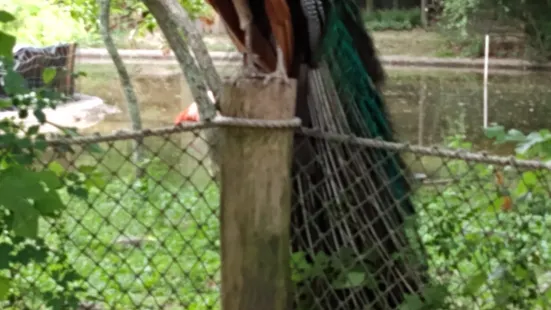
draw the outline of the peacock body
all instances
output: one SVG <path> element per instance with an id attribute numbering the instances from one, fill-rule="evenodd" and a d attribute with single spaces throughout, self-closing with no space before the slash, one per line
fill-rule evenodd
<path id="1" fill-rule="evenodd" d="M 332 142 L 297 133 L 294 140 L 293 178 L 292 251 L 305 253 L 308 261 L 315 265 L 318 257 L 325 255 L 342 262 L 348 262 L 347 271 L 362 275 L 359 282 L 342 284 L 343 273 L 335 266 L 325 266 L 323 275 L 302 280 L 297 286 L 297 299 L 295 305 L 298 309 L 397 309 L 406 299 L 408 295 L 421 293 L 426 281 L 424 269 L 424 254 L 415 232 L 415 226 L 410 230 L 406 224 L 415 211 L 409 195 L 409 187 L 403 162 L 399 155 L 385 150 Z M 246 53 L 249 70 L 253 58 L 256 69 L 265 73 L 276 71 L 297 79 L 297 95 L 296 114 L 302 121 L 303 126 L 330 132 L 391 141 L 395 138 L 380 90 L 385 76 L 371 39 L 364 27 L 357 6 L 348 0 L 208 0 L 225 22 L 230 36 L 239 50 Z"/>

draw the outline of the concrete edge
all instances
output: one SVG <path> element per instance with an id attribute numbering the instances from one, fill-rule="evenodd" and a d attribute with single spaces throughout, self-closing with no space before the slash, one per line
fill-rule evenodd
<path id="1" fill-rule="evenodd" d="M 484 65 L 484 59 L 454 58 L 444 58 L 418 57 L 395 55 L 387 55 L 380 57 L 383 64 L 393 66 L 411 66 L 426 67 L 459 68 L 483 69 Z M 551 71 L 551 63 L 536 63 L 518 59 L 490 59 L 489 64 L 489 68 L 494 69 L 501 69 L 535 71 Z M 119 50 L 120 56 L 124 59 L 157 60 L 172 61 L 176 61 L 174 54 L 170 53 L 166 54 L 159 50 Z M 76 55 L 79 61 L 85 61 L 86 59 L 95 60 L 104 59 L 111 60 L 107 50 L 99 48 L 88 48 L 86 49 L 78 49 Z M 242 54 L 235 52 L 213 51 L 210 54 L 214 62 L 230 62 L 242 59 Z"/>

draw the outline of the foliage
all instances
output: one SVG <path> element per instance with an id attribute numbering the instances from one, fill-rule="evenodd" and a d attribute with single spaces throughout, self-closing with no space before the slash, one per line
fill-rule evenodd
<path id="1" fill-rule="evenodd" d="M 124 32 L 131 31 L 138 35 L 143 35 L 157 29 L 156 21 L 146 8 L 142 1 L 136 0 L 129 1 L 125 0 L 111 0 L 111 14 L 113 29 L 119 32 Z M 96 0 L 51 0 L 49 1 L 69 12 L 71 16 L 86 28 L 90 32 L 99 37 L 99 25 L 98 21 L 99 11 Z M 211 13 L 210 7 L 206 5 L 203 0 L 181 0 L 179 1 L 193 19 L 201 15 L 207 15 Z"/>
<path id="2" fill-rule="evenodd" d="M 371 12 L 365 14 L 364 19 L 367 29 L 371 31 L 392 30 L 408 30 L 422 26 L 421 21 L 421 13 L 419 9 L 411 9 L 409 10 L 379 10 Z"/>
<path id="3" fill-rule="evenodd" d="M 89 308 L 124 309 L 157 309 L 163 305 L 172 309 L 219 309 L 220 297 L 220 223 L 218 219 L 219 192 L 214 184 L 205 182 L 206 176 L 201 174 L 193 157 L 185 161 L 181 148 L 155 136 L 145 140 L 146 149 L 157 150 L 147 154 L 150 159 L 146 165 L 146 173 L 143 178 L 135 179 L 134 166 L 129 160 L 132 145 L 131 140 L 102 144 L 103 153 L 89 153 L 75 148 L 76 154 L 66 166 L 78 164 L 81 171 L 86 173 L 85 183 L 93 185 L 85 199 L 76 199 L 67 193 L 62 193 L 61 199 L 68 207 L 64 213 L 64 228 L 62 232 L 65 241 L 64 250 L 68 260 L 77 273 L 86 278 L 79 285 L 86 294 L 80 294 L 81 302 L 85 297 Z M 32 282 L 44 285 L 43 266 L 32 266 L 25 271 L 25 280 L 22 287 L 28 288 Z M 40 299 L 41 295 L 33 290 L 25 295 L 25 300 Z M 190 173 L 176 168 L 183 163 L 190 164 Z M 55 225 L 43 225 L 43 232 L 55 232 Z M 56 243 L 55 238 L 47 238 L 47 244 Z M 14 307 L 8 310 L 22 309 Z"/>
<path id="4" fill-rule="evenodd" d="M 35 165 L 48 146 L 44 135 L 40 133 L 40 125 L 32 126 L 27 128 L 19 121 L 12 119 L 2 119 L 0 123 L 0 215 L 0 225 L 2 232 L 0 236 L 0 304 L 3 309 L 21 309 L 38 307 L 28 302 L 39 302 L 41 306 L 46 306 L 56 309 L 76 309 L 78 305 L 77 294 L 82 291 L 78 284 L 81 279 L 79 275 L 68 263 L 62 246 L 51 247 L 40 232 L 39 223 L 45 221 L 55 224 L 54 232 L 63 226 L 61 215 L 67 206 L 61 199 L 62 194 L 78 197 L 86 197 L 88 190 L 80 181 L 80 173 L 66 173 L 53 161 L 47 169 L 36 169 Z M 15 37 L 0 30 L 0 65 L 5 72 L 2 80 L 4 89 L 8 96 L 0 101 L 2 107 L 15 106 L 19 110 L 19 119 L 25 119 L 31 112 L 42 125 L 47 122 L 43 109 L 47 107 L 54 107 L 59 101 L 60 97 L 47 88 L 31 90 L 27 88 L 26 82 L 13 68 L 14 62 L 12 51 L 16 41 Z M 27 285 L 25 271 L 34 266 L 42 266 L 43 284 L 33 283 L 31 288 Z M 16 22 L 13 15 L 5 11 L 0 11 L 0 22 L 2 29 L 9 28 L 5 24 Z M 42 77 L 47 86 L 55 77 L 55 69 L 47 68 Z M 37 292 L 42 299 L 32 301 L 22 298 L 31 290 Z"/>
<path id="5" fill-rule="evenodd" d="M 547 60 L 551 60 L 551 22 L 548 15 L 551 13 L 551 2 L 547 1 L 529 0 L 525 1 L 503 0 L 485 0 L 485 3 L 490 2 L 499 19 L 505 19 L 511 23 L 516 29 L 524 33 L 526 37 L 526 41 L 535 53 L 536 59 Z"/>
<path id="6" fill-rule="evenodd" d="M 518 309 L 547 309 L 551 301 L 549 269 L 551 258 L 547 249 L 551 243 L 551 234 L 547 228 L 549 221 L 545 215 L 551 207 L 547 183 L 551 180 L 551 173 L 545 169 L 519 169 L 512 166 L 503 167 L 470 163 L 463 160 L 453 160 L 442 163 L 445 176 L 455 179 L 452 183 L 433 187 L 422 186 L 414 196 L 419 214 L 417 219 L 424 246 L 428 253 L 429 271 L 432 282 L 423 292 L 424 302 L 418 296 L 410 296 L 401 309 L 507 309 L 511 307 Z M 313 263 L 307 263 L 303 253 L 295 253 L 293 257 L 294 266 L 293 281 L 299 281 L 322 274 L 328 267 L 343 271 L 340 282 L 331 283 L 334 287 L 366 285 L 368 279 L 364 269 L 354 268 L 354 262 L 343 252 L 328 257 L 324 255 L 315 258 Z M 495 125 L 486 130 L 487 137 L 495 140 L 496 144 L 515 143 L 516 158 L 547 161 L 551 159 L 551 131 L 545 130 L 526 134 L 514 129 L 507 131 L 501 126 Z M 472 150 L 472 144 L 466 141 L 464 135 L 458 134 L 447 138 L 447 146 L 455 149 Z"/>
<path id="7" fill-rule="evenodd" d="M 133 179 L 131 164 L 120 172 L 120 177 L 104 180 L 102 186 L 92 191 L 87 199 L 74 202 L 67 211 L 66 231 L 71 242 L 66 248 L 69 259 L 79 273 L 86 276 L 86 287 L 89 300 L 102 303 L 105 308 L 113 307 L 119 309 L 157 309 L 162 304 L 175 309 L 183 309 L 176 305 L 187 305 L 186 309 L 219 309 L 220 253 L 218 209 L 219 193 L 215 186 L 199 186 L 202 190 L 198 192 L 198 186 L 183 182 L 180 174 L 171 170 L 172 166 L 164 164 L 158 157 L 148 163 L 147 178 Z M 102 161 L 113 167 L 119 167 L 120 154 L 115 149 L 102 155 Z M 90 156 L 89 167 L 94 167 L 94 161 Z M 69 201 L 70 197 L 64 196 L 63 201 Z M 118 149 L 127 148 L 118 143 Z M 85 158 L 79 158 L 83 163 Z M 158 180 L 163 180 L 161 186 Z"/>
<path id="8" fill-rule="evenodd" d="M 219 269 L 218 222 L 213 210 L 205 205 L 204 200 L 215 206 L 218 195 L 216 189 L 208 188 L 199 197 L 194 190 L 198 188 L 160 187 L 158 180 L 121 178 L 107 181 L 103 172 L 88 162 L 72 164 L 68 167 L 54 161 L 42 162 L 52 153 L 52 148 L 47 148 L 46 137 L 40 133 L 40 126 L 26 127 L 14 120 L 1 120 L 0 125 L 0 215 L 0 228 L 0 308 L 9 310 L 28 309 L 78 309 L 87 300 L 104 302 L 122 309 L 157 307 L 159 302 L 170 304 L 176 299 L 190 309 L 208 309 L 220 301 L 216 273 Z M 20 111 L 20 119 L 32 114 L 43 123 L 47 123 L 42 108 L 55 106 L 61 98 L 47 89 L 28 90 L 21 76 L 14 72 L 12 50 L 16 41 L 14 36 L 0 31 L 0 54 L 3 67 L 7 72 L 3 87 L 10 97 L 0 100 L 2 106 L 16 106 Z M 63 158 L 85 152 L 90 160 L 100 156 L 109 157 L 97 145 L 91 145 L 79 151 L 68 145 L 56 145 L 53 153 Z M 154 159 L 147 174 L 166 179 L 167 167 L 158 165 Z M 0 10 L 0 22 L 12 22 L 14 16 Z M 46 83 L 55 77 L 55 71 L 45 70 L 43 77 Z M 129 236 L 138 236 L 142 241 L 126 240 Z M 183 272 L 189 277 L 173 276 Z M 136 251 L 136 246 L 142 247 L 142 251 Z"/>
<path id="9" fill-rule="evenodd" d="M 536 59 L 547 60 L 551 59 L 551 23 L 548 16 L 551 11 L 551 4 L 546 1 L 530 0 L 526 1 L 508 0 L 447 0 L 442 2 L 444 9 L 441 27 L 449 33 L 452 41 L 462 43 L 466 47 L 482 41 L 481 36 L 492 31 L 492 27 L 505 28 L 512 32 L 522 33 L 530 49 L 531 53 Z M 475 51 L 480 52 L 480 47 L 469 47 Z"/>
<path id="10" fill-rule="evenodd" d="M 510 307 L 521 309 L 547 308 L 550 295 L 541 289 L 550 285 L 544 277 L 551 262 L 551 257 L 546 249 L 551 240 L 551 236 L 545 228 L 547 224 L 545 214 L 551 206 L 551 200 L 547 199 L 547 185 L 550 175 L 548 170 L 516 170 L 513 166 L 501 168 L 480 164 L 473 165 L 462 161 L 445 162 L 446 170 L 458 180 L 442 188 L 422 190 L 416 197 L 422 208 L 420 216 L 425 245 L 431 257 L 430 269 L 434 280 L 447 285 L 450 292 L 449 301 L 455 307 L 477 308 L 482 304 L 484 309 L 503 309 Z M 517 144 L 517 158 L 549 158 L 551 148 L 545 147 L 549 131 L 544 131 L 525 135 L 514 129 L 505 133 L 502 126 L 493 126 L 486 131 L 488 138 L 496 139 L 496 143 L 512 142 Z M 470 144 L 460 138 L 450 141 L 450 146 L 470 149 Z"/>
<path id="11" fill-rule="evenodd" d="M 0 24 L 0 30 L 16 36 L 21 43 L 32 45 L 46 45 L 55 44 L 61 41 L 73 41 L 86 35 L 86 31 L 83 25 L 77 20 L 73 20 L 70 14 L 62 8 L 54 6 L 43 0 L 2 0 L 2 9 L 8 11 L 18 19 L 9 23 Z"/>
<path id="12" fill-rule="evenodd" d="M 99 31 L 98 17 L 99 11 L 95 0 L 2 0 L 2 8 L 16 16 L 17 20 L 7 24 L 0 24 L 0 30 L 10 33 L 16 36 L 21 43 L 31 45 L 49 45 L 67 41 L 86 42 L 101 42 Z M 128 33 L 133 31 L 135 36 L 141 36 L 157 28 L 156 22 L 141 1 L 113 0 L 111 5 L 113 30 L 116 34 L 121 32 L 126 34 L 124 42 L 128 40 Z M 181 0 L 180 2 L 192 17 L 212 14 L 211 8 L 202 0 Z"/>

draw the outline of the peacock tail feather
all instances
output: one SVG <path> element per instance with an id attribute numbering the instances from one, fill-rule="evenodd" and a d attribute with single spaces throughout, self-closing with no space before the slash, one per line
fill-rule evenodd
<path id="1" fill-rule="evenodd" d="M 370 77 L 364 69 L 352 37 L 340 17 L 344 12 L 348 13 L 348 4 L 345 9 L 333 8 L 329 13 L 326 32 L 319 52 L 321 60 L 329 66 L 330 74 L 342 103 L 346 104 L 346 121 L 350 127 L 350 132 L 345 133 L 364 138 L 379 138 L 386 141 L 393 141 L 393 134 L 388 117 L 387 117 L 383 100 Z M 409 190 L 404 178 L 397 158 L 399 155 L 380 149 L 373 160 L 383 168 L 389 182 L 388 186 L 392 189 L 394 197 L 401 199 L 406 196 Z"/>
<path id="2" fill-rule="evenodd" d="M 403 162 L 399 154 L 385 150 L 318 140 L 309 140 L 305 148 L 305 140 L 296 138 L 295 147 L 296 156 L 294 189 L 297 202 L 294 212 L 295 217 L 304 217 L 297 222 L 309 224 L 306 241 L 298 246 L 304 250 L 334 254 L 349 248 L 357 261 L 355 270 L 367 271 L 372 281 L 350 288 L 340 290 L 337 297 L 328 297 L 326 305 L 311 309 L 397 309 L 409 295 L 421 292 L 426 280 L 422 270 L 424 266 L 424 252 L 415 228 L 407 225 L 409 217 L 415 213 L 409 194 L 409 187 Z M 297 115 L 309 126 L 325 131 L 367 138 L 377 138 L 387 141 L 393 141 L 393 132 L 383 99 L 372 76 L 378 74 L 378 59 L 370 64 L 369 56 L 358 47 L 363 42 L 361 36 L 366 34 L 356 8 L 346 0 L 338 4 L 325 5 L 326 15 L 319 19 L 323 24 L 323 31 L 319 38 L 319 42 L 312 38 L 310 45 L 316 47 L 312 56 L 313 60 L 299 77 L 299 99 L 301 90 L 306 92 L 307 112 L 300 106 L 305 103 L 297 100 Z M 305 157 L 313 157 L 315 163 L 306 163 Z M 316 19 L 314 25 L 309 25 L 309 30 L 318 28 Z M 322 287 L 316 295 L 324 295 Z"/>

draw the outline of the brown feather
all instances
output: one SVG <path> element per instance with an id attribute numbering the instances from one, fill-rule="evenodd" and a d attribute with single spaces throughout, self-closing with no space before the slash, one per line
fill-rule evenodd
<path id="1" fill-rule="evenodd" d="M 265 5 L 266 11 L 271 27 L 276 43 L 283 51 L 286 68 L 288 73 L 290 71 L 293 60 L 294 48 L 292 17 L 288 6 L 285 0 L 265 0 Z"/>
<path id="2" fill-rule="evenodd" d="M 239 18 L 232 0 L 206 0 L 220 16 L 225 26 L 229 36 L 238 51 L 242 53 L 246 52 L 244 31 L 240 27 Z M 266 71 L 271 71 L 275 69 L 276 59 L 275 51 L 270 42 L 261 35 L 257 28 L 253 24 L 252 31 L 252 45 L 253 53 L 258 56 L 256 61 L 261 70 Z"/>

